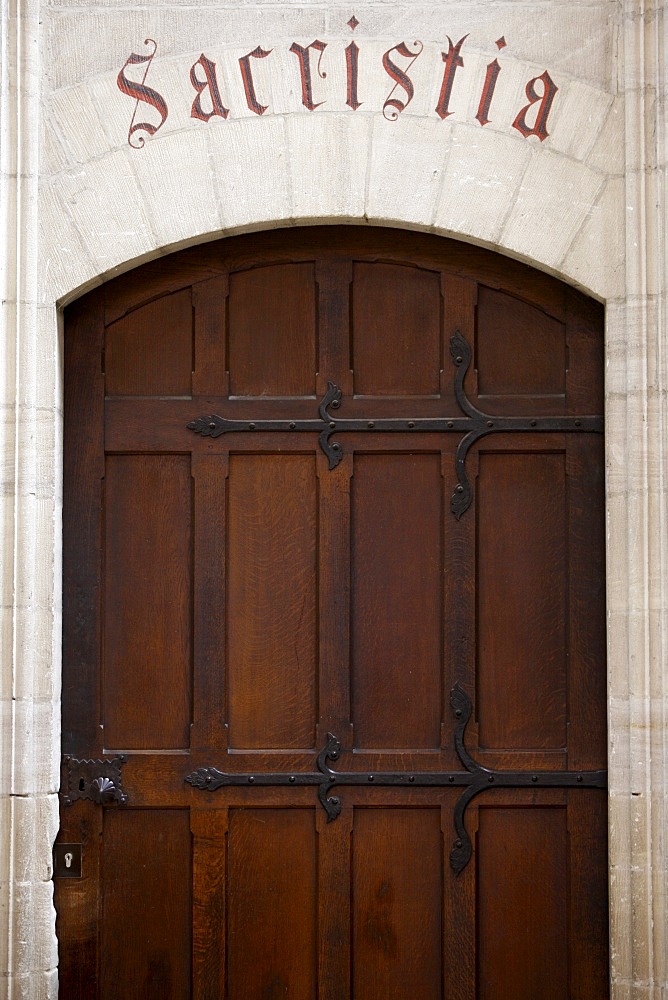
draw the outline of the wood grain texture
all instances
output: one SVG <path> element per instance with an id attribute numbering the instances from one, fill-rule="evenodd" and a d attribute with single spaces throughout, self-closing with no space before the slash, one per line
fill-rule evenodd
<path id="1" fill-rule="evenodd" d="M 101 1000 L 126 1000 L 130 997 L 140 997 L 146 1000 L 187 1000 L 191 995 L 191 839 L 188 810 L 131 810 L 107 812 L 105 816 L 103 839 L 103 907 L 101 945 Z"/>
<path id="2" fill-rule="evenodd" d="M 228 1000 L 246 1000 L 251 997 L 279 1000 L 287 996 L 296 1000 L 312 1000 L 316 996 L 317 966 L 317 867 L 315 809 L 248 809 L 231 811 L 229 819 L 227 908 L 229 925 L 228 952 Z"/>
<path id="3" fill-rule="evenodd" d="M 311 263 L 266 266 L 231 275 L 229 290 L 229 364 L 231 393 L 242 396 L 301 396 L 314 394 L 317 356 L 316 306 L 314 267 Z"/>
<path id="4" fill-rule="evenodd" d="M 568 836 L 566 808 L 496 808 L 486 804 L 479 807 L 479 827 L 477 843 L 478 940 L 477 945 L 478 995 L 481 1000 L 497 1000 L 501 997 L 511 997 L 515 1000 L 566 1000 L 569 994 L 568 941 Z"/>
<path id="5" fill-rule="evenodd" d="M 556 749 L 566 746 L 567 705 L 566 701 L 567 635 L 565 619 L 567 595 L 565 465 L 564 453 L 497 452 L 480 454 L 477 493 L 478 712 L 480 745 L 489 749 Z"/>
<path id="6" fill-rule="evenodd" d="M 193 341 L 192 296 L 189 288 L 150 303 L 106 328 L 105 339 L 105 386 L 107 395 L 186 396 L 192 392 Z"/>
<path id="7" fill-rule="evenodd" d="M 356 1000 L 403 1000 L 407 997 L 419 997 L 423 1000 L 441 1000 L 441 933 L 442 853 L 439 809 L 361 809 L 355 809 L 353 829 L 352 917 L 353 925 L 353 995 Z"/>
<path id="8" fill-rule="evenodd" d="M 357 262 L 354 267 L 352 299 L 352 363 L 355 393 L 361 395 L 435 395 L 439 393 L 441 361 L 441 310 L 440 277 L 437 273 L 394 264 Z"/>
<path id="9" fill-rule="evenodd" d="M 352 482 L 352 577 L 353 720 L 357 747 L 373 749 L 432 748 L 440 746 L 442 603 L 441 527 L 442 507 L 440 455 L 357 455 Z"/>
<path id="10" fill-rule="evenodd" d="M 258 750 L 314 747 L 317 716 L 316 529 L 316 487 L 315 464 L 313 456 L 234 455 L 230 457 L 228 515 L 228 681 L 230 746 Z"/>
<path id="11" fill-rule="evenodd" d="M 106 746 L 125 749 L 174 748 L 188 746 L 192 687 L 191 606 L 192 494 L 189 457 L 176 455 L 108 456 L 105 481 L 105 634 L 103 682 L 103 712 Z M 147 711 L 147 697 L 152 709 Z"/>

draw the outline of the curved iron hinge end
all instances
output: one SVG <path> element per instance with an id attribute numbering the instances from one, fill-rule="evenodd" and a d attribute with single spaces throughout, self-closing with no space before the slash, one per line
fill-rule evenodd
<path id="1" fill-rule="evenodd" d="M 335 784 L 337 775 L 327 764 L 327 759 L 337 760 L 340 754 L 341 744 L 338 738 L 331 733 L 327 733 L 327 742 L 318 755 L 316 765 L 319 771 L 328 781 L 323 781 L 318 788 L 318 798 L 327 814 L 327 823 L 332 822 L 341 814 L 341 804 L 339 796 L 330 796 L 329 793 Z"/>
<path id="2" fill-rule="evenodd" d="M 449 858 L 451 868 L 457 877 L 468 864 L 472 856 L 472 844 L 464 823 L 464 814 L 467 806 L 473 797 L 482 789 L 478 786 L 472 785 L 467 788 L 458 799 L 454 811 L 454 823 L 457 837 L 451 850 Z"/>
<path id="3" fill-rule="evenodd" d="M 458 329 L 450 339 L 450 353 L 457 370 L 455 377 L 454 390 L 455 398 L 461 410 L 469 417 L 478 418 L 480 413 L 469 400 L 464 389 L 464 380 L 472 359 L 472 348 Z"/>

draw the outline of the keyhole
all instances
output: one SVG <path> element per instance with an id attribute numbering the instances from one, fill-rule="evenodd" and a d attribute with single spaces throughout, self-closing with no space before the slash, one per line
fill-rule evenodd
<path id="1" fill-rule="evenodd" d="M 68 870 L 71 867 L 73 859 L 73 855 L 71 852 L 68 852 L 64 854 L 65 865 Z"/>

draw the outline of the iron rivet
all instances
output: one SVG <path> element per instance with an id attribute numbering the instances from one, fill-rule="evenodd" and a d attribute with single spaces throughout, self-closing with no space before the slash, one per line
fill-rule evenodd
<path id="1" fill-rule="evenodd" d="M 452 421 L 448 421 L 448 423 L 447 425 L 449 429 L 452 429 L 453 427 L 454 426 Z"/>
<path id="2" fill-rule="evenodd" d="M 450 783 L 454 783 L 454 778 L 453 776 L 449 776 L 448 780 Z"/>
<path id="3" fill-rule="evenodd" d="M 536 775 L 533 775 L 531 779 L 534 784 L 538 780 Z"/>
<path id="4" fill-rule="evenodd" d="M 294 422 L 290 422 L 289 426 L 291 430 L 294 430 L 296 427 L 296 423 Z"/>
<path id="5" fill-rule="evenodd" d="M 369 421 L 368 423 L 368 427 L 369 429 L 373 429 L 375 425 L 374 421 Z"/>
<path id="6" fill-rule="evenodd" d="M 581 427 L 581 421 L 578 419 L 576 419 L 575 422 L 575 426 L 579 427 L 580 425 Z"/>
<path id="7" fill-rule="evenodd" d="M 414 421 L 409 421 L 408 423 L 408 427 L 411 429 L 412 429 L 416 426 L 415 425 Z"/>
<path id="8" fill-rule="evenodd" d="M 409 782 L 413 783 L 415 779 L 413 775 L 410 775 L 408 781 L 409 779 Z"/>
<path id="9" fill-rule="evenodd" d="M 339 451 L 340 449 L 340 445 L 337 443 L 336 443 L 332 445 L 332 449 L 335 451 Z"/>
<path id="10" fill-rule="evenodd" d="M 460 848 L 462 847 L 462 841 L 460 840 L 456 840 L 455 843 L 455 847 Z"/>
<path id="11" fill-rule="evenodd" d="M 255 430 L 256 426 L 255 423 L 251 422 L 250 424 L 249 422 L 249 429 L 251 430 Z"/>
<path id="12" fill-rule="evenodd" d="M 330 421 L 329 425 L 330 429 L 334 429 L 336 427 L 336 423 L 334 421 Z"/>
<path id="13" fill-rule="evenodd" d="M 535 420 L 531 420 L 530 424 L 533 428 L 534 427 L 537 425 L 537 421 Z"/>
<path id="14" fill-rule="evenodd" d="M 368 778 L 369 782 L 373 782 L 374 778 L 374 776 L 373 775 L 369 775 Z"/>
<path id="15" fill-rule="evenodd" d="M 487 421 L 487 425 L 490 429 L 491 428 L 494 426 L 493 421 Z"/>
<path id="16" fill-rule="evenodd" d="M 464 487 L 462 485 L 458 485 L 456 489 L 456 492 L 461 493 L 464 491 Z"/>
<path id="17" fill-rule="evenodd" d="M 296 782 L 295 781 L 295 777 L 294 776 L 290 776 L 289 778 L 289 782 L 292 783 Z"/>
<path id="18" fill-rule="evenodd" d="M 461 709 L 456 709 L 455 711 L 455 715 L 457 718 L 461 717 L 462 713 Z"/>
<path id="19" fill-rule="evenodd" d="M 250 783 L 254 783 L 255 779 L 254 776 L 249 776 L 248 781 Z"/>
<path id="20" fill-rule="evenodd" d="M 493 775 L 489 775 L 488 778 L 488 782 L 493 783 L 494 781 L 494 777 Z"/>
<path id="21" fill-rule="evenodd" d="M 462 356 L 458 356 L 456 359 L 456 363 L 459 364 L 461 364 L 463 360 Z"/>
<path id="22" fill-rule="evenodd" d="M 335 776 L 330 776 L 330 782 L 334 782 L 335 780 Z"/>
<path id="23" fill-rule="evenodd" d="M 337 797 L 332 797 L 330 801 L 333 803 L 331 804 L 338 805 L 340 801 L 341 800 Z"/>
<path id="24" fill-rule="evenodd" d="M 215 422 L 210 422 L 209 424 L 209 428 L 213 430 L 216 426 Z"/>
<path id="25" fill-rule="evenodd" d="M 211 780 L 213 780 L 211 775 L 207 775 L 206 779 L 206 783 L 209 784 L 213 781 Z"/>
<path id="26" fill-rule="evenodd" d="M 582 782 L 583 780 L 582 775 L 577 775 L 577 782 Z"/>
<path id="27" fill-rule="evenodd" d="M 330 404 L 332 408 L 339 408 L 340 404 L 340 400 L 336 399 Z"/>

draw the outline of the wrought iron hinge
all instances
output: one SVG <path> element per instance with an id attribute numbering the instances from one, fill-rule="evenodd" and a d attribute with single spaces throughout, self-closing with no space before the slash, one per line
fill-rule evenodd
<path id="1" fill-rule="evenodd" d="M 115 803 L 122 805 L 127 804 L 128 796 L 123 792 L 122 783 L 121 768 L 127 761 L 127 756 L 121 754 L 111 759 L 83 760 L 64 755 L 63 761 L 67 774 L 67 790 L 60 795 L 64 805 L 69 805 L 80 799 L 86 799 L 102 805 Z"/>
<path id="2" fill-rule="evenodd" d="M 451 498 L 451 511 L 458 520 L 470 506 L 473 498 L 472 488 L 466 472 L 466 457 L 471 447 L 483 437 L 499 432 L 581 432 L 603 433 L 603 419 L 602 415 L 515 417 L 496 416 L 479 410 L 469 399 L 464 388 L 464 379 L 472 359 L 471 347 L 458 330 L 450 340 L 450 352 L 455 367 L 454 392 L 457 403 L 464 416 L 366 419 L 362 418 L 339 419 L 328 411 L 341 408 L 342 390 L 331 381 L 319 405 L 319 418 L 295 420 L 252 420 L 228 419 L 215 414 L 199 417 L 187 424 L 187 428 L 200 435 L 216 438 L 225 433 L 259 432 L 318 432 L 320 448 L 327 457 L 331 471 L 342 461 L 343 451 L 340 443 L 331 441 L 333 434 L 351 432 L 381 432 L 408 433 L 431 432 L 464 434 L 458 445 L 455 458 L 456 487 Z"/>
<path id="3" fill-rule="evenodd" d="M 257 787 L 278 786 L 317 786 L 319 800 L 328 815 L 328 822 L 336 819 L 342 810 L 340 796 L 331 794 L 336 786 L 413 787 L 465 787 L 454 808 L 455 841 L 450 854 L 450 866 L 457 875 L 467 866 L 472 854 L 472 845 L 464 824 L 465 811 L 471 800 L 483 791 L 495 787 L 546 787 L 605 788 L 607 784 L 607 771 L 498 771 L 483 767 L 473 759 L 465 746 L 464 734 L 473 707 L 465 691 L 457 684 L 451 691 L 450 703 L 457 721 L 455 732 L 455 750 L 466 771 L 345 772 L 333 770 L 326 762 L 338 760 L 341 748 L 339 740 L 331 734 L 316 760 L 317 771 L 297 773 L 225 773 L 214 767 L 201 767 L 183 779 L 197 789 L 213 791 L 222 787 L 252 785 Z"/>

